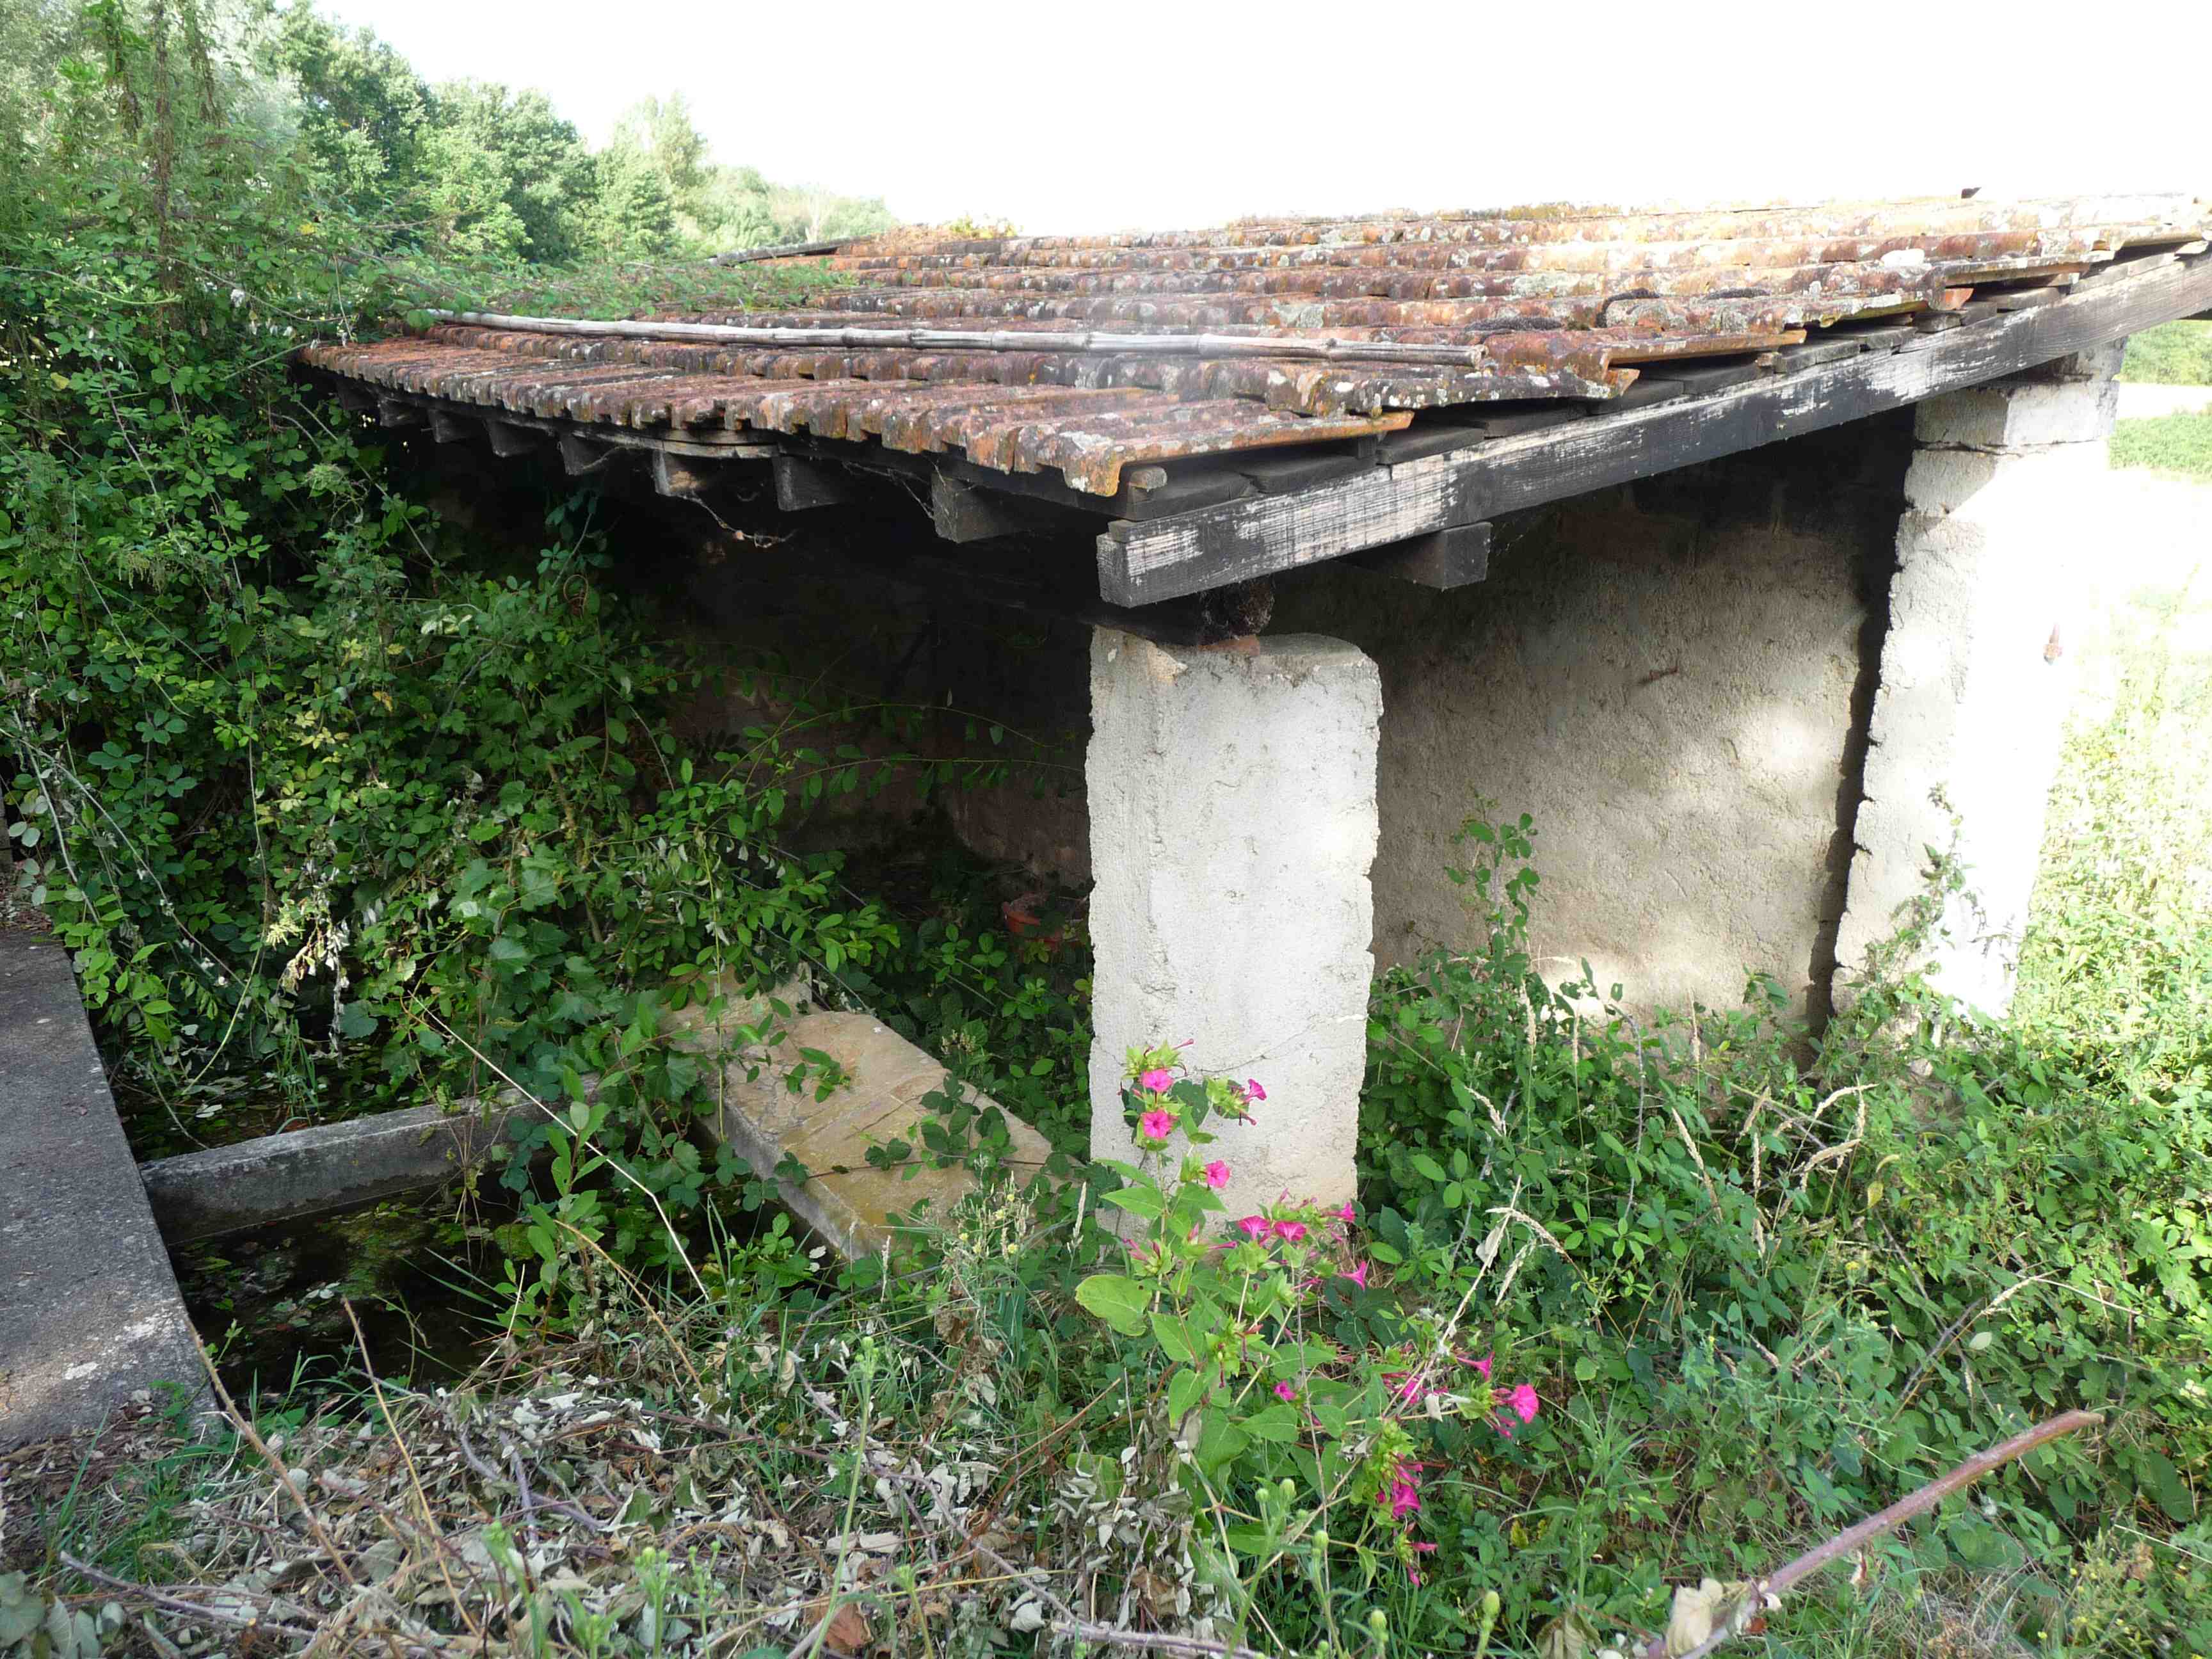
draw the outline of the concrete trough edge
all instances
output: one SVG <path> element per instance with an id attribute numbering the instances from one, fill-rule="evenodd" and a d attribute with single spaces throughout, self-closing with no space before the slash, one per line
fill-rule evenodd
<path id="1" fill-rule="evenodd" d="M 139 1170 L 157 1225 L 170 1249 L 270 1224 L 342 1212 L 435 1185 L 489 1161 L 513 1146 L 511 1126 L 526 1126 L 544 1115 L 539 1107 L 505 1099 L 451 1112 L 434 1104 L 278 1133 L 143 1164 Z"/>

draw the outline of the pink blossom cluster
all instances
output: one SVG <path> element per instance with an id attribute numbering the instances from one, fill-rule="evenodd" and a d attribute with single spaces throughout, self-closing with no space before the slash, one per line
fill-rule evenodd
<path id="1" fill-rule="evenodd" d="M 1149 1150 L 1155 1150 L 1170 1139 L 1179 1123 L 1179 1116 L 1166 1099 L 1176 1081 L 1175 1073 L 1167 1067 L 1153 1066 L 1138 1074 L 1134 1079 L 1137 1088 L 1155 1103 L 1139 1115 L 1138 1139 Z M 1241 1084 L 1231 1082 L 1227 1086 L 1240 1109 L 1239 1121 L 1250 1122 L 1249 1105 L 1267 1100 L 1267 1091 L 1256 1079 L 1249 1079 Z M 1208 1184 L 1217 1188 L 1225 1182 L 1225 1174 L 1221 1180 L 1208 1180 Z M 1226 1168 L 1218 1163 L 1208 1166 L 1209 1170 Z"/>

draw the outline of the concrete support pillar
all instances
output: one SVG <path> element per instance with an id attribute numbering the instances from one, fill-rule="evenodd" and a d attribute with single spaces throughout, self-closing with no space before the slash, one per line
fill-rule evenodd
<path id="1" fill-rule="evenodd" d="M 1895 932 L 1900 908 L 1921 892 L 1931 848 L 1955 849 L 1971 896 L 1953 898 L 1921 961 L 1938 986 L 1971 1005 L 1996 1013 L 2008 1006 L 2072 681 L 2071 639 L 2083 621 L 2079 581 L 2083 561 L 2097 556 L 2095 513 L 2114 410 L 2117 345 L 1979 388 L 1928 399 L 1919 405 L 1890 610 L 1855 834 L 1856 847 L 1837 953 L 1844 974 L 1863 970 L 1870 949 Z"/>
<path id="2" fill-rule="evenodd" d="M 1086 760 L 1095 886 L 1090 922 L 1096 952 L 1091 1091 L 1094 1153 L 1127 1160 L 1133 1155 L 1117 1094 L 1127 1048 L 1190 1041 L 1186 1060 L 1194 1073 L 1259 1079 L 1268 1095 L 1253 1126 L 1224 1125 L 1212 1155 L 1231 1164 L 1231 1207 L 1253 1207 L 1284 1194 L 1332 1204 L 1351 1199 L 1372 957 L 1370 870 L 1378 837 L 1376 783 L 1381 695 L 1377 666 L 1352 645 L 1314 635 L 1261 639 L 1247 648 L 1170 648 L 1102 627 L 1093 634 L 1091 680 L 1094 730 Z"/>

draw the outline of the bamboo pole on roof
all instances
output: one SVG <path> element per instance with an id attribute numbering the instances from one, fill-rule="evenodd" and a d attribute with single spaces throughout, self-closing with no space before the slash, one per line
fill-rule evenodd
<path id="1" fill-rule="evenodd" d="M 879 328 L 742 325 L 666 321 L 594 320 L 501 313 L 433 310 L 427 314 L 444 322 L 523 331 L 773 346 L 1069 352 L 1079 354 L 1267 357 L 1356 362 L 1413 363 L 1477 368 L 1490 361 L 1480 345 L 1420 344 L 1266 335 L 1113 333 L 1096 331 L 956 330 L 899 326 Z"/>

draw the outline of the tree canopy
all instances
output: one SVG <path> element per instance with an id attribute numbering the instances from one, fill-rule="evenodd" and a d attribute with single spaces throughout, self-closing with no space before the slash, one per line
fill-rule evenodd
<path id="1" fill-rule="evenodd" d="M 235 29 L 258 76 L 274 89 L 330 198 L 351 215 L 381 222 L 395 240 L 495 260 L 560 263 L 582 258 L 669 260 L 745 247 L 873 233 L 892 222 L 883 203 L 812 186 L 772 184 L 753 167 L 714 161 L 683 95 L 644 99 L 623 117 L 605 145 L 594 152 L 541 91 L 472 80 L 428 85 L 399 52 L 368 29 L 344 27 L 299 0 L 264 23 Z M 37 59 L 41 27 L 58 37 L 65 9 L 42 3 L 3 26 L 24 37 L 10 62 Z M 0 110 L 5 110 L 10 83 L 0 82 Z"/>

